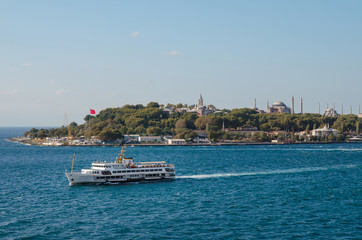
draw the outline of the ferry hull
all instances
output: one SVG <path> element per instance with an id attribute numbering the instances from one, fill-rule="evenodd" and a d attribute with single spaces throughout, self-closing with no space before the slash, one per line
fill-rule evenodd
<path id="1" fill-rule="evenodd" d="M 174 180 L 176 176 L 171 176 L 149 177 L 140 177 L 134 178 L 127 176 L 112 176 L 116 178 L 104 179 L 99 179 L 99 176 L 93 175 L 89 175 L 78 173 L 66 173 L 66 176 L 69 182 L 70 187 L 71 186 L 76 185 L 87 185 L 96 184 L 94 185 L 103 184 L 118 184 L 132 182 L 156 181 L 167 181 Z"/>

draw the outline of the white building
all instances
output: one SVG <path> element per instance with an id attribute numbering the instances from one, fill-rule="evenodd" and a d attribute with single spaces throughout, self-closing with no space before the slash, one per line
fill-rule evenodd
<path id="1" fill-rule="evenodd" d="M 210 143 L 209 139 L 206 137 L 198 137 L 200 136 L 196 137 L 193 141 L 196 143 Z"/>
<path id="2" fill-rule="evenodd" d="M 139 136 L 138 139 L 139 142 L 160 142 L 162 141 L 161 136 Z"/>
<path id="3" fill-rule="evenodd" d="M 338 132 L 336 129 L 328 128 L 330 127 L 326 125 L 322 128 L 317 129 L 313 129 L 311 132 L 312 132 L 312 136 L 323 137 L 325 137 L 331 134 L 335 137 L 337 136 Z"/>
<path id="4" fill-rule="evenodd" d="M 184 139 L 167 139 L 167 141 L 166 141 L 168 145 L 184 145 L 186 144 L 186 140 Z"/>
<path id="5" fill-rule="evenodd" d="M 133 142 L 138 141 L 139 135 L 124 135 L 124 141 L 127 142 Z"/>

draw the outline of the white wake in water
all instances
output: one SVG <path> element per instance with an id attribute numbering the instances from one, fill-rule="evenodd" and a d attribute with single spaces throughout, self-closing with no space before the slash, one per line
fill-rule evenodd
<path id="1" fill-rule="evenodd" d="M 354 168 L 358 165 L 350 164 L 348 165 L 339 165 L 324 167 L 315 167 L 301 168 L 297 168 L 278 170 L 261 171 L 253 172 L 230 173 L 228 173 L 208 174 L 196 175 L 191 175 L 179 176 L 176 178 L 183 179 L 196 179 L 217 178 L 225 177 L 244 176 L 263 175 L 280 174 L 284 174 L 297 173 L 308 172 L 323 171 L 337 169 L 341 169 Z"/>

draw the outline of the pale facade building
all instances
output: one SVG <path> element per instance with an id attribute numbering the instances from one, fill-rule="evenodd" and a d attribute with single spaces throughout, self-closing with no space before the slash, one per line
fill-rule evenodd
<path id="1" fill-rule="evenodd" d="M 323 137 L 325 137 L 331 134 L 333 134 L 334 137 L 336 137 L 338 133 L 338 130 L 330 128 L 330 127 L 326 125 L 322 128 L 316 129 L 314 129 L 310 132 L 312 132 L 312 136 Z"/>
<path id="2" fill-rule="evenodd" d="M 166 141 L 168 145 L 184 145 L 186 144 L 186 140 L 184 139 L 167 139 L 167 141 Z"/>
<path id="3" fill-rule="evenodd" d="M 139 136 L 138 139 L 139 142 L 161 142 L 162 140 L 161 136 Z"/>

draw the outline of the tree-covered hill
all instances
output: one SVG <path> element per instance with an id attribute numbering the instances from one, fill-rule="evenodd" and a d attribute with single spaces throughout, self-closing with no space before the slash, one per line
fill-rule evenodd
<path id="1" fill-rule="evenodd" d="M 135 105 L 125 105 L 119 108 L 108 108 L 101 111 L 96 116 L 88 115 L 84 117 L 84 123 L 80 124 L 73 122 L 69 124 L 69 129 L 72 136 L 77 137 L 83 136 L 87 137 L 96 136 L 102 140 L 109 141 L 120 138 L 124 135 L 132 134 L 147 135 L 172 135 L 178 138 L 183 138 L 187 139 L 196 137 L 194 130 L 206 130 L 211 139 L 227 139 L 231 137 L 223 129 L 235 129 L 245 127 L 255 127 L 264 132 L 279 131 L 296 132 L 315 129 L 328 124 L 334 128 L 341 132 L 358 132 L 362 122 L 356 115 L 343 115 L 336 117 L 324 117 L 318 114 L 271 114 L 259 113 L 251 109 L 247 108 L 220 111 L 206 116 L 199 116 L 195 113 L 180 113 L 174 112 L 170 114 L 162 110 L 157 102 L 151 102 L 146 106 L 141 104 Z M 66 126 L 55 129 L 32 129 L 23 134 L 33 138 L 56 137 L 63 137 L 68 136 L 68 130 Z"/>

